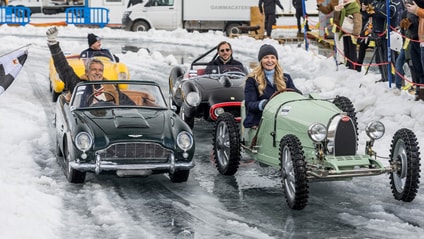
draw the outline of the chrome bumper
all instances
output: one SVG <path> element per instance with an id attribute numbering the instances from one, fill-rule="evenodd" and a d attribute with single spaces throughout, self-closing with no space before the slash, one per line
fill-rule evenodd
<path id="1" fill-rule="evenodd" d="M 108 171 L 129 170 L 133 170 L 131 171 L 138 170 L 167 170 L 173 174 L 176 170 L 188 170 L 194 167 L 195 165 L 194 161 L 188 162 L 176 162 L 174 156 L 172 155 L 169 163 L 160 163 L 138 164 L 119 164 L 112 162 L 106 161 L 102 161 L 100 155 L 96 155 L 96 163 L 86 163 L 70 162 L 70 166 L 74 169 L 80 171 L 90 171 L 94 172 L 98 174 L 102 171 Z"/>

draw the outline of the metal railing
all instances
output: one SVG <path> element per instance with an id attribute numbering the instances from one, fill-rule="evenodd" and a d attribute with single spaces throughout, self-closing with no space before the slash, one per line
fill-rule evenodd
<path id="1" fill-rule="evenodd" d="M 108 24 L 109 22 L 109 9 L 105 8 L 95 7 L 71 7 L 66 9 L 65 13 L 66 17 L 66 23 L 68 24 L 83 25 L 96 25 L 102 28 Z"/>
<path id="2" fill-rule="evenodd" d="M 29 23 L 30 21 L 31 12 L 30 8 L 21 6 L 8 6 L 6 7 L 0 7 L 0 24 L 6 24 L 21 25 L 23 26 Z"/>

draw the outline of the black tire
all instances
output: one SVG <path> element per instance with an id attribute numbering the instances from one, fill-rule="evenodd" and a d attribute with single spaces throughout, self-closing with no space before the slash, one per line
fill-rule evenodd
<path id="1" fill-rule="evenodd" d="M 235 23 L 231 23 L 227 25 L 225 31 L 227 36 L 229 36 L 235 34 L 236 34 L 236 35 L 241 33 L 240 29 L 238 27 L 242 26 L 240 25 L 242 24 Z"/>
<path id="2" fill-rule="evenodd" d="M 86 172 L 82 172 L 74 169 L 71 167 L 69 163 L 71 159 L 70 158 L 70 154 L 67 146 L 65 142 L 64 149 L 64 172 L 68 182 L 73 183 L 84 183 L 86 175 Z"/>
<path id="3" fill-rule="evenodd" d="M 150 27 L 148 23 L 143 21 L 139 21 L 135 22 L 131 29 L 133 29 L 131 30 L 135 32 L 138 31 L 146 31 L 150 30 Z"/>
<path id="4" fill-rule="evenodd" d="M 420 169 L 420 157 L 419 146 L 415 134 L 409 129 L 402 128 L 396 132 L 392 140 L 390 154 L 390 164 L 398 169 L 390 174 L 390 181 L 392 192 L 395 198 L 395 199 L 406 202 L 411 202 L 416 196 L 419 187 Z"/>
<path id="5" fill-rule="evenodd" d="M 342 96 L 336 96 L 336 97 L 333 101 L 333 102 L 338 108 L 344 112 L 348 113 L 347 114 L 352 120 L 354 124 L 354 125 L 357 132 L 357 124 L 358 126 L 356 114 L 354 106 L 352 102 L 349 98 Z"/>
<path id="6" fill-rule="evenodd" d="M 280 154 L 279 152 L 281 167 L 282 184 L 288 206 L 292 209 L 296 210 L 300 210 L 304 209 L 307 204 L 309 191 L 308 190 L 308 182 L 306 172 L 307 171 L 303 148 L 300 141 L 296 136 L 292 135 L 287 135 L 281 139 L 280 144 Z"/>
<path id="7" fill-rule="evenodd" d="M 188 180 L 190 171 L 188 170 L 178 170 L 173 173 L 169 173 L 169 177 L 171 182 L 176 183 L 186 182 Z"/>
<path id="8" fill-rule="evenodd" d="M 217 168 L 220 174 L 225 175 L 234 175 L 237 171 L 239 167 L 241 157 L 240 148 L 240 138 L 238 126 L 235 120 L 233 115 L 231 113 L 225 112 L 218 117 L 215 123 L 213 137 L 213 146 L 214 160 Z"/>

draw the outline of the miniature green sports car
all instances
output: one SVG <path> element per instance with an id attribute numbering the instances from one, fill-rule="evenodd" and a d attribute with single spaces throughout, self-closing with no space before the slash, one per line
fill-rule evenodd
<path id="1" fill-rule="evenodd" d="M 58 161 L 62 166 L 67 180 L 72 183 L 84 183 L 87 171 L 99 174 L 104 171 L 115 172 L 117 176 L 147 176 L 153 174 L 168 173 L 172 182 L 183 182 L 188 180 L 190 168 L 194 167 L 193 157 L 195 148 L 194 139 L 190 127 L 169 108 L 157 83 L 145 81 L 83 81 L 76 86 L 69 103 L 64 95 L 60 95 L 56 104 L 55 124 L 56 132 L 56 153 Z"/>
<path id="2" fill-rule="evenodd" d="M 390 174 L 390 183 L 395 199 L 407 202 L 413 201 L 419 188 L 420 166 L 420 156 L 419 147 L 416 136 L 411 130 L 404 128 L 398 130 L 393 137 L 390 152 L 389 166 L 384 166 L 378 159 L 377 154 L 373 149 L 374 142 L 384 135 L 385 127 L 380 121 L 372 121 L 367 125 L 366 132 L 369 137 L 363 154 L 358 154 L 358 134 L 356 113 L 352 102 L 346 97 L 338 96 L 333 99 L 321 99 L 313 95 L 307 97 L 292 91 L 276 93 L 265 106 L 261 121 L 257 128 L 244 128 L 242 124 L 237 123 L 232 115 L 226 112 L 220 115 L 215 123 L 213 139 L 213 147 L 215 164 L 219 172 L 224 175 L 234 175 L 238 169 L 242 150 L 263 166 L 270 166 L 278 168 L 281 173 L 282 183 L 288 205 L 292 209 L 301 210 L 307 205 L 308 197 L 308 182 L 328 180 L 344 180 L 356 177 L 380 175 L 386 173 Z M 241 123 L 245 117 L 245 109 L 243 101 L 241 108 Z"/>

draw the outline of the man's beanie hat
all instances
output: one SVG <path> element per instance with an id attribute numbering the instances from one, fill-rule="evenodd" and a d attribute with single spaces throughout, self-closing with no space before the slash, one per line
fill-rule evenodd
<path id="1" fill-rule="evenodd" d="M 91 33 L 90 34 L 89 33 L 87 37 L 88 41 L 88 45 L 90 46 L 92 45 L 99 40 L 101 40 L 101 38 L 100 37 L 95 35 L 96 34 Z"/>
<path id="2" fill-rule="evenodd" d="M 277 51 L 273 46 L 268 44 L 263 44 L 265 45 L 262 45 L 259 51 L 258 56 L 258 61 L 261 61 L 262 58 L 267 55 L 274 55 L 278 60 L 278 55 Z"/>

